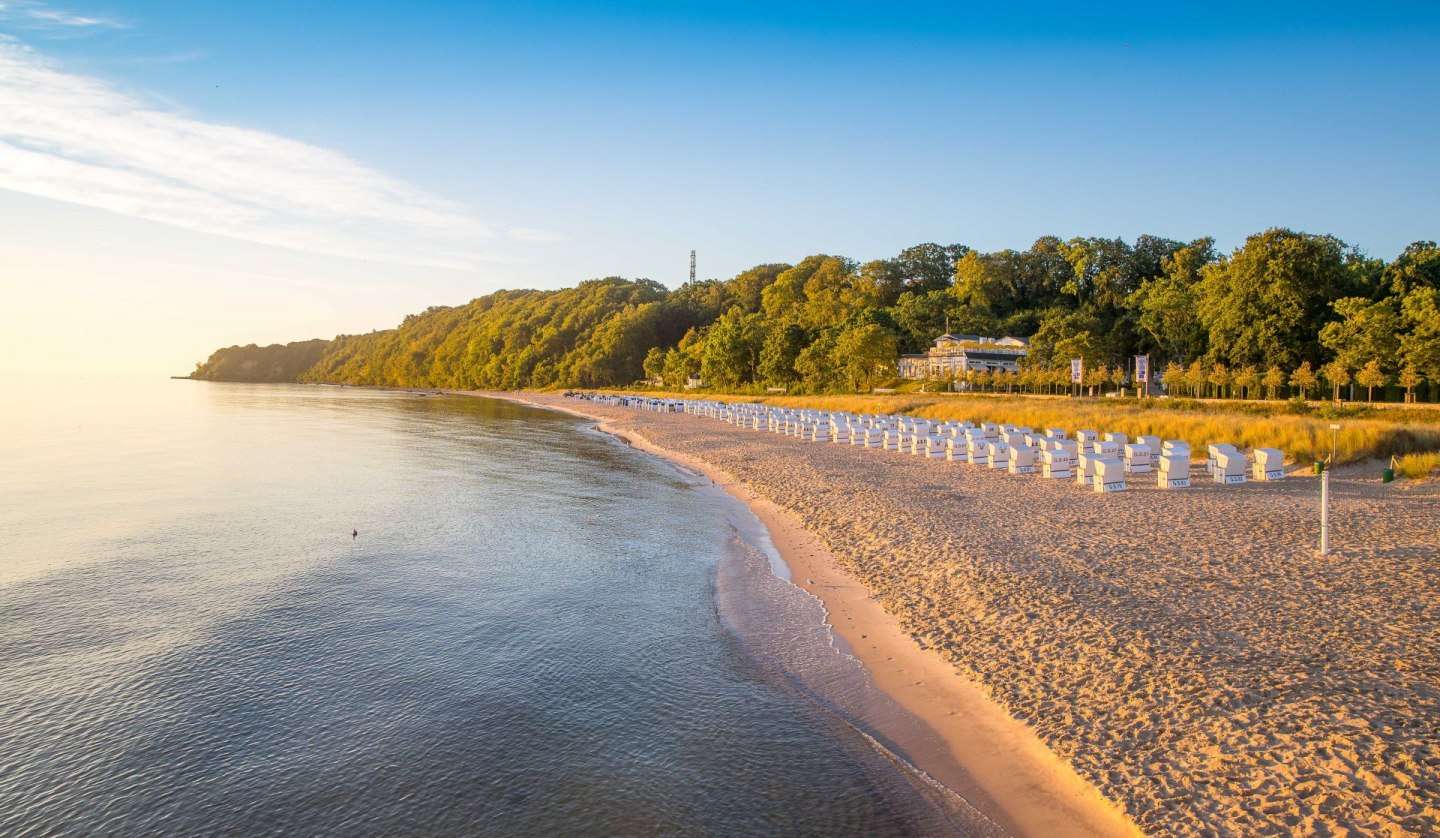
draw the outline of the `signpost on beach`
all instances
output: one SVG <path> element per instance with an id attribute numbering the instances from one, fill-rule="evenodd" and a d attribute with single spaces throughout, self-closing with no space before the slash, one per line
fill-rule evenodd
<path id="1" fill-rule="evenodd" d="M 1134 361 L 1135 379 L 1137 394 L 1142 391 L 1148 394 L 1149 372 L 1149 354 L 1135 356 Z"/>
<path id="2" fill-rule="evenodd" d="M 1329 498 L 1330 470 L 1327 466 L 1322 472 L 1321 491 L 1321 529 L 1319 555 L 1326 556 L 1330 553 L 1329 536 Z"/>
<path id="3" fill-rule="evenodd" d="M 1339 423 L 1333 423 L 1329 425 L 1332 432 L 1332 458 L 1325 464 L 1321 474 L 1321 530 L 1319 555 L 1326 556 L 1330 553 L 1329 527 L 1329 516 L 1330 472 L 1335 460 L 1338 437 Z"/>
<path id="4" fill-rule="evenodd" d="M 1080 388 L 1083 382 L 1083 358 L 1071 359 L 1071 380 L 1076 392 L 1082 392 Z"/>

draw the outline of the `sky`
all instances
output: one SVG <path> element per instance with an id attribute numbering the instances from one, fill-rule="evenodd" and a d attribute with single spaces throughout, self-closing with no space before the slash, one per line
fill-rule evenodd
<path id="1" fill-rule="evenodd" d="M 1271 226 L 1331 234 L 1389 260 L 1411 241 L 1440 238 L 1440 3 L 1282 3 L 1155 4 L 514 2 L 0 0 L 0 372 L 185 374 L 219 345 L 291 341 L 387 328 L 432 305 L 455 305 L 500 288 L 558 288 L 597 276 L 649 277 L 674 287 L 687 279 L 689 250 L 697 250 L 700 276 L 726 278 L 752 265 L 826 252 L 869 261 L 929 240 L 990 250 L 1028 247 L 1039 235 L 1213 237 L 1224 250 Z"/>

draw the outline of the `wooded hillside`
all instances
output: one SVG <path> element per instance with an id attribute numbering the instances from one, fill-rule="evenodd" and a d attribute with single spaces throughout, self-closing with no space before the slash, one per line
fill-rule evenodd
<path id="1" fill-rule="evenodd" d="M 1068 379 L 1068 360 L 1083 357 L 1093 382 L 1120 381 L 1127 358 L 1146 351 L 1167 387 L 1194 395 L 1281 396 L 1355 385 L 1379 397 L 1405 387 L 1431 398 L 1440 379 L 1440 251 L 1433 242 L 1416 242 L 1391 262 L 1367 256 L 1334 237 L 1274 229 L 1253 236 L 1230 254 L 1217 253 L 1210 238 L 1181 242 L 1145 235 L 1136 240 L 1042 237 L 1028 249 L 982 253 L 961 245 L 918 244 L 892 258 L 860 264 L 844 257 L 820 254 L 789 264 L 758 265 L 728 280 L 705 280 L 670 290 L 652 280 L 596 279 L 558 291 L 499 291 L 458 307 L 436 307 L 406 318 L 396 329 L 281 346 L 222 348 L 196 369 L 196 378 L 475 388 L 619 386 L 650 376 L 675 385 L 696 374 L 714 388 L 781 386 L 811 392 L 854 390 L 892 377 L 897 353 L 921 351 L 942 331 L 1031 337 L 1033 346 L 1025 368 L 1004 386 L 1040 389 Z"/>

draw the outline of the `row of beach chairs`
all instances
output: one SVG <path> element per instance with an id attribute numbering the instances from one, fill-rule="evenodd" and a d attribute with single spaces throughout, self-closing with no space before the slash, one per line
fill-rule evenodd
<path id="1" fill-rule="evenodd" d="M 570 393 L 574 397 L 618 407 L 666 413 L 685 413 L 718 419 L 738 427 L 784 435 L 809 442 L 843 444 L 1005 471 L 1014 474 L 1036 474 L 1043 478 L 1071 480 L 1094 491 L 1105 493 L 1126 491 L 1129 480 L 1153 480 L 1160 489 L 1177 489 L 1191 486 L 1192 454 L 1188 442 L 1141 435 L 1132 440 L 1126 434 L 1078 430 L 1072 437 L 1059 428 L 1039 429 L 988 422 L 944 421 L 889 414 L 860 414 L 713 401 L 665 399 L 608 394 Z M 1256 448 L 1247 453 L 1228 443 L 1207 445 L 1204 474 L 1219 485 L 1284 479 L 1283 452 L 1272 448 Z"/>

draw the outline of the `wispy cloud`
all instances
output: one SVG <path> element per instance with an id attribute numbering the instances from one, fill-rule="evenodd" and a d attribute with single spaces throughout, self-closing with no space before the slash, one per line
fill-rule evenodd
<path id="1" fill-rule="evenodd" d="M 53 8 L 35 0 L 12 0 L 12 2 L 0 3 L 0 18 L 41 26 L 86 29 L 121 28 L 125 25 L 116 19 L 74 13 Z"/>
<path id="2" fill-rule="evenodd" d="M 503 242 L 533 241 L 545 234 L 514 228 L 496 228 L 481 221 L 468 207 L 431 194 L 330 150 L 261 131 L 201 121 L 145 102 L 98 79 L 63 72 L 29 46 L 0 35 L 0 188 L 99 208 L 203 232 L 319 253 L 424 265 L 466 267 L 485 261 L 509 261 L 492 251 Z"/>

